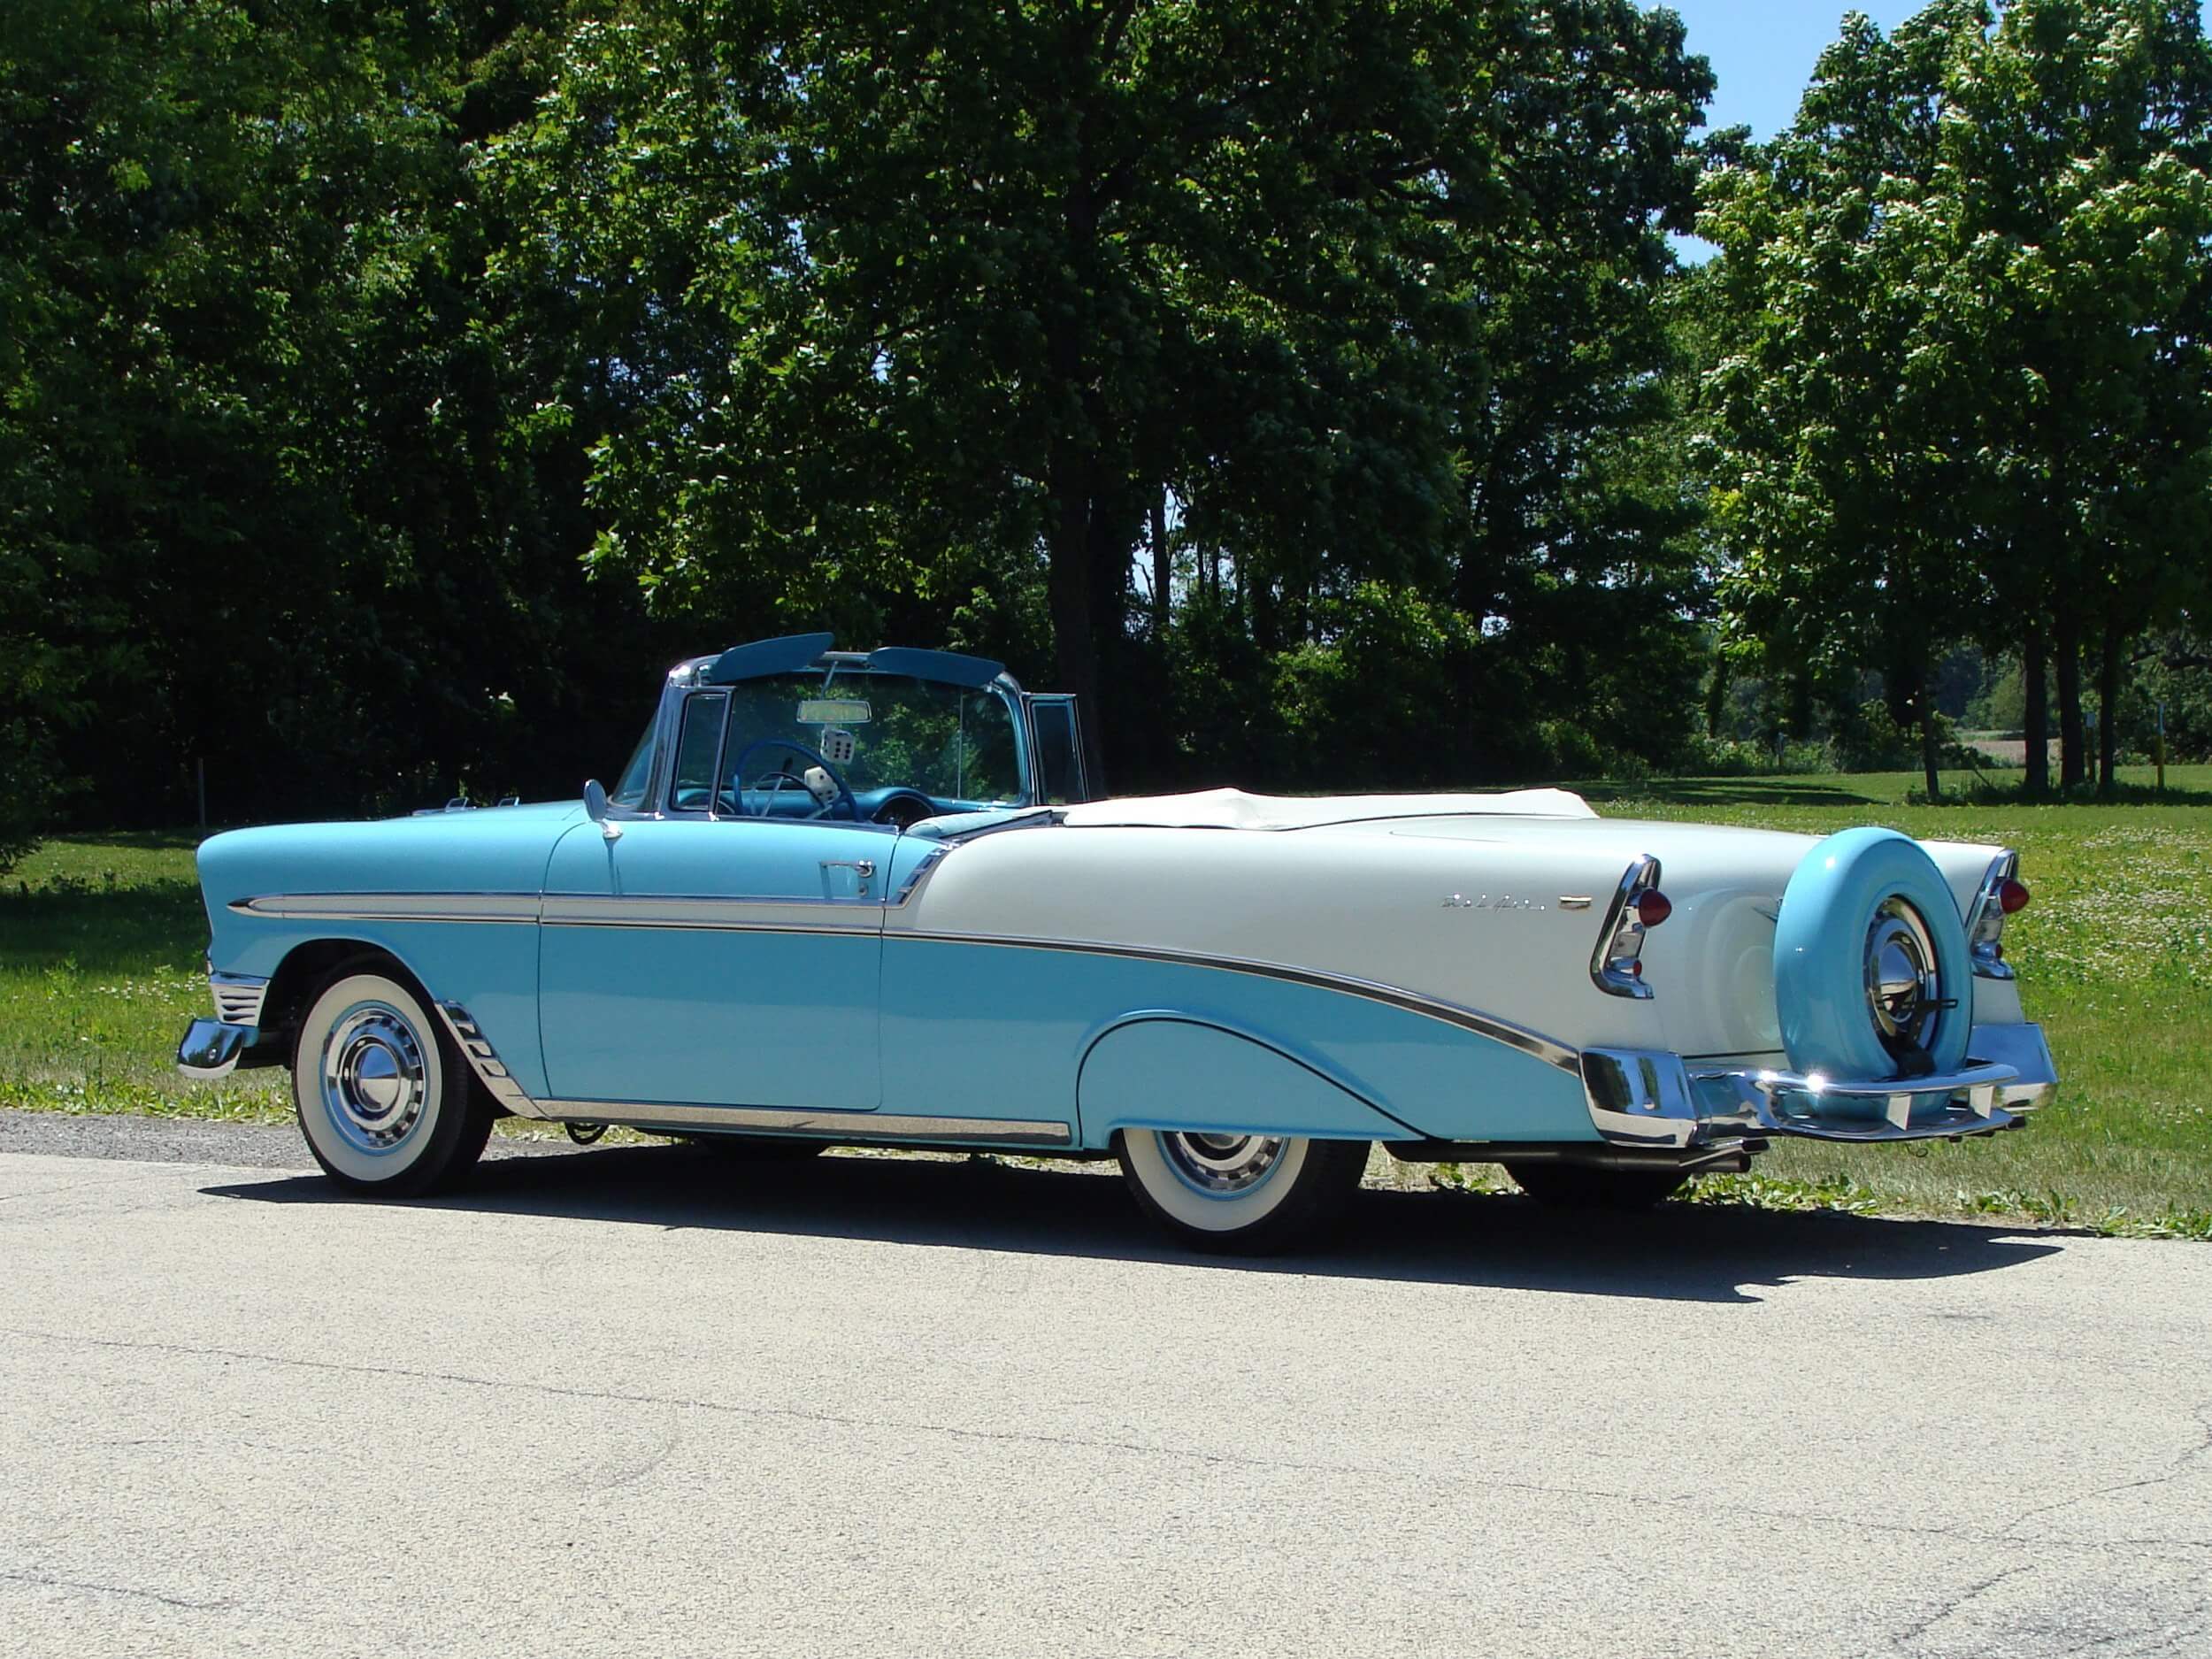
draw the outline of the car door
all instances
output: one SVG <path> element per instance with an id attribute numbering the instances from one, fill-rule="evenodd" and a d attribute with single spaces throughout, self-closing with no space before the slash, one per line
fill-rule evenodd
<path id="1" fill-rule="evenodd" d="M 563 837 L 549 863 L 541 933 L 541 1026 L 550 1089 L 564 1101 L 666 1102 L 870 1110 L 880 1104 L 878 1016 L 884 880 L 893 835 L 868 826 L 701 818 L 626 822 L 614 841 L 588 823 Z"/>
<path id="2" fill-rule="evenodd" d="M 557 1100 L 874 1110 L 881 1102 L 878 1018 L 884 895 L 895 833 L 874 824 L 717 814 L 713 789 L 691 790 L 680 758 L 669 801 L 703 803 L 611 823 L 612 839 L 597 824 L 580 824 L 557 843 L 548 867 L 541 929 L 541 1029 L 550 1090 Z M 722 708 L 715 692 L 693 698 L 680 742 L 702 755 L 703 776 L 710 780 Z"/>

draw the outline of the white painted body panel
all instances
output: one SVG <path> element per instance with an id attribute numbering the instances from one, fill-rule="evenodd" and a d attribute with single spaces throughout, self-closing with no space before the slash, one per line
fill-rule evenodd
<path id="1" fill-rule="evenodd" d="M 1562 791 L 1525 792 L 1517 812 L 1468 810 L 1467 801 L 1515 802 L 1517 797 L 1410 796 L 1277 802 L 1223 790 L 1203 796 L 1102 803 L 1070 811 L 1066 823 L 1005 829 L 953 847 L 887 924 L 891 933 L 1087 942 L 1283 964 L 1377 982 L 1449 1002 L 1579 1049 L 1594 1046 L 1779 1058 L 1781 1044 L 1772 987 L 1773 918 L 1791 875 L 1817 838 L 1734 827 L 1601 818 Z M 1608 995 L 1593 983 L 1588 964 L 1621 877 L 1642 855 L 1657 856 L 1674 916 L 1650 935 L 1643 954 L 1651 1000 Z M 1964 910 L 1997 849 L 1934 843 L 1930 848 Z M 1978 981 L 1976 1019 L 2018 1022 L 2018 1001 L 2010 984 Z"/>

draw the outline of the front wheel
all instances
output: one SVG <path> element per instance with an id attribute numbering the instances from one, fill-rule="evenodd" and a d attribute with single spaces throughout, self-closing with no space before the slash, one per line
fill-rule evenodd
<path id="1" fill-rule="evenodd" d="M 445 1185 L 469 1169 L 482 1153 L 495 1114 L 419 994 L 394 978 L 374 972 L 349 972 L 333 977 L 313 1001 L 299 1027 L 292 1069 L 295 1101 L 308 1148 L 327 1176 L 344 1188 L 395 1196 L 416 1196 Z"/>
<path id="2" fill-rule="evenodd" d="M 1117 1133 L 1114 1146 L 1125 1178 L 1141 1207 L 1187 1244 L 1207 1250 L 1255 1254 L 1276 1251 L 1317 1236 L 1339 1217 L 1367 1165 L 1368 1143 L 1289 1137 L 1131 1130 Z"/>
<path id="3" fill-rule="evenodd" d="M 1507 1163 L 1506 1171 L 1525 1193 L 1545 1206 L 1554 1208 L 1632 1211 L 1652 1208 L 1678 1191 L 1686 1183 L 1687 1176 L 1673 1170 L 1639 1170 L 1594 1167 L 1567 1163 Z"/>

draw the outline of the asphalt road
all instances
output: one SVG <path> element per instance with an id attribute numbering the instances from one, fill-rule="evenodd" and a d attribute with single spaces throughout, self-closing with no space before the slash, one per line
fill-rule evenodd
<path id="1" fill-rule="evenodd" d="M 179 1148 L 8 1120 L 0 1129 L 0 1628 L 10 1659 L 25 1655 L 2212 1655 L 2212 1249 L 1931 1223 L 1676 1210 L 1636 1222 L 1560 1221 L 1517 1200 L 1370 1192 L 1341 1249 L 1258 1266 L 1185 1258 L 1148 1234 L 1110 1178 L 884 1157 L 742 1167 L 676 1147 L 560 1153 L 489 1163 L 467 1197 L 417 1206 L 354 1203 L 272 1160 L 281 1132 L 194 1133 L 191 1163 L 114 1156 Z"/>

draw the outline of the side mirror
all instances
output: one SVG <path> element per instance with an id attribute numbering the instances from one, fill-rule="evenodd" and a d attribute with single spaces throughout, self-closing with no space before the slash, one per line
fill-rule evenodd
<path id="1" fill-rule="evenodd" d="M 611 842 L 619 839 L 623 833 L 619 826 L 610 819 L 608 797 L 602 785 L 595 779 L 587 780 L 583 787 L 583 803 L 588 817 L 600 826 L 603 839 Z"/>

